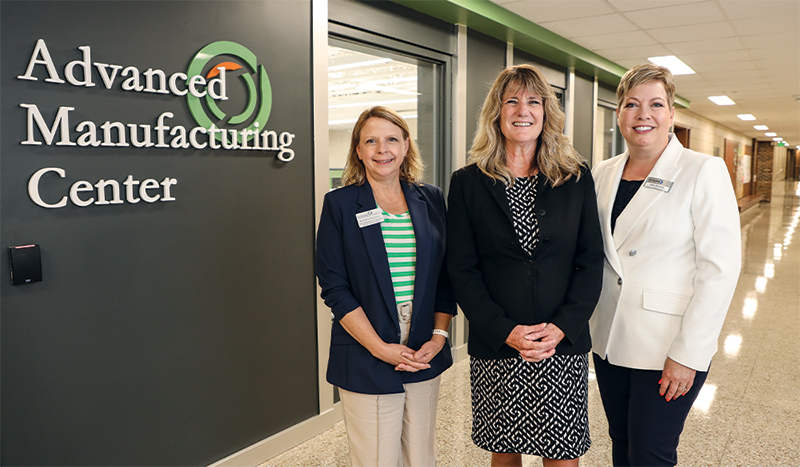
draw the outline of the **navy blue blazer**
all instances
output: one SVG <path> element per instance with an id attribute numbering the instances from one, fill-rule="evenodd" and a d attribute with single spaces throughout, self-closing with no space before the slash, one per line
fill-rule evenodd
<path id="1" fill-rule="evenodd" d="M 355 214 L 372 210 L 377 207 L 370 184 L 366 182 L 361 186 L 352 185 L 329 192 L 325 197 L 317 237 L 316 271 L 325 304 L 331 308 L 333 315 L 330 355 L 327 372 L 327 382 L 349 391 L 368 394 L 403 393 L 403 384 L 433 379 L 453 364 L 449 343 L 430 361 L 431 368 L 414 373 L 394 370 L 394 366 L 377 359 L 342 327 L 339 321 L 348 313 L 361 306 L 373 327 L 382 340 L 389 343 L 399 343 L 400 331 L 395 297 L 380 223 L 360 228 Z M 417 256 L 412 316 L 408 347 L 416 350 L 431 339 L 435 312 L 456 313 L 456 306 L 444 266 L 446 221 L 444 196 L 439 188 L 431 185 L 415 185 L 401 181 L 416 236 Z"/>

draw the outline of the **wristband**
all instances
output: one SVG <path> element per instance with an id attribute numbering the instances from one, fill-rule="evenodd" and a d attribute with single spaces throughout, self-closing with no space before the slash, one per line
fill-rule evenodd
<path id="1" fill-rule="evenodd" d="M 433 334 L 436 335 L 440 335 L 447 339 L 449 338 L 449 334 L 446 330 L 438 329 L 433 329 Z"/>

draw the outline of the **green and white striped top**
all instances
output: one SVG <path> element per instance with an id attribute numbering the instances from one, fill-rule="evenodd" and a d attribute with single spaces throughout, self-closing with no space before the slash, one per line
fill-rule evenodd
<path id="1" fill-rule="evenodd" d="M 396 301 L 397 304 L 413 300 L 416 263 L 416 243 L 412 221 L 408 211 L 400 215 L 389 214 L 381 209 L 384 219 L 381 225 L 382 232 L 387 253 Z"/>

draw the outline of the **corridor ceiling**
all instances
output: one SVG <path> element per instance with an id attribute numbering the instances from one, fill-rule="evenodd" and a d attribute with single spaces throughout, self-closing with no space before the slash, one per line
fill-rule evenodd
<path id="1" fill-rule="evenodd" d="M 690 101 L 690 111 L 760 141 L 772 140 L 764 132 L 775 132 L 793 147 L 800 144 L 800 0 L 491 0 L 496 4 L 625 68 L 647 62 L 647 57 L 675 55 L 695 70 L 697 74 L 676 76 L 677 94 Z M 731 106 L 717 106 L 707 97 L 726 95 L 736 103 Z M 756 121 L 741 121 L 736 114 L 753 114 Z M 767 125 L 768 131 L 754 130 L 754 125 Z"/>

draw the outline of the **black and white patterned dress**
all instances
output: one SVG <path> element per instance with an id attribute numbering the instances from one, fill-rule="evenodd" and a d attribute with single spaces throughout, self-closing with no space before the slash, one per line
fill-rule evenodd
<path id="1" fill-rule="evenodd" d="M 539 362 L 533 363 L 524 361 L 521 357 L 502 359 L 483 359 L 471 357 L 470 373 L 472 389 L 473 420 L 472 439 L 477 446 L 490 452 L 530 454 L 553 459 L 572 459 L 582 456 L 591 445 L 588 421 L 588 355 L 556 355 Z M 524 250 L 531 255 L 538 244 L 538 224 L 534 211 L 537 176 L 527 178 L 517 178 L 513 186 L 507 188 L 506 193 L 513 216 L 515 230 Z"/>

